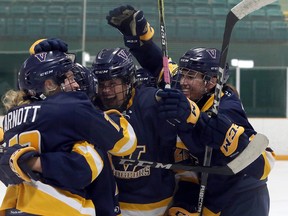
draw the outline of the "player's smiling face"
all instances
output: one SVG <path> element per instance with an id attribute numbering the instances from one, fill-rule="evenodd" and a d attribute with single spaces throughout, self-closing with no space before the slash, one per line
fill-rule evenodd
<path id="1" fill-rule="evenodd" d="M 180 73 L 181 73 L 180 84 L 182 91 L 183 92 L 185 96 L 194 101 L 198 101 L 206 92 L 206 83 L 203 79 L 203 74 L 199 72 L 195 71 L 182 69 Z"/>
<path id="2" fill-rule="evenodd" d="M 115 79 L 103 81 L 99 81 L 99 97 L 102 103 L 107 109 L 111 109 L 113 108 L 117 109 L 118 108 L 122 105 L 126 98 L 127 86 L 128 85 L 122 83 L 124 82 L 119 78 L 117 78 Z"/>

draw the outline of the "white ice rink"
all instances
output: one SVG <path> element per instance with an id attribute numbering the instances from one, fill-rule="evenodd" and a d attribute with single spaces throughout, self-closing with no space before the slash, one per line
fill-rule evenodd
<path id="1" fill-rule="evenodd" d="M 288 161 L 276 161 L 276 162 L 275 166 L 270 175 L 268 183 L 270 194 L 271 203 L 271 207 L 269 216 L 288 216 Z M 5 188 L 1 182 L 0 183 L 0 201 L 1 203 L 5 192 Z"/>
<path id="2" fill-rule="evenodd" d="M 274 168 L 271 172 L 268 183 L 268 188 L 269 186 L 271 205 L 270 212 L 269 216 L 288 216 L 288 161 L 276 161 L 275 167 Z"/>

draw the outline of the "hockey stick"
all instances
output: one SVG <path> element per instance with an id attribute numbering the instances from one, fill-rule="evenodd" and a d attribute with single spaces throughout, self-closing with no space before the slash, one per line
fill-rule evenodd
<path id="1" fill-rule="evenodd" d="M 212 167 L 200 166 L 193 166 L 178 164 L 166 164 L 157 162 L 149 161 L 145 161 L 129 159 L 113 157 L 117 160 L 119 158 L 119 165 L 128 165 L 146 167 L 157 168 L 161 169 L 182 170 L 187 171 L 202 172 L 206 172 L 211 174 L 228 175 L 232 175 L 236 174 L 245 168 L 250 164 L 256 160 L 266 148 L 268 146 L 269 142 L 268 138 L 264 134 L 257 133 L 254 138 L 242 152 L 233 160 L 224 166 L 216 166 Z"/>
<path id="2" fill-rule="evenodd" d="M 164 0 L 158 0 L 159 19 L 160 23 L 160 28 L 161 44 L 163 59 L 163 73 L 165 85 L 165 88 L 171 88 L 170 73 L 168 64 L 168 56 L 167 41 L 166 30 L 164 18 Z"/>
<path id="3" fill-rule="evenodd" d="M 243 0 L 235 6 L 230 10 L 226 17 L 226 21 L 223 38 L 222 45 L 220 63 L 217 76 L 217 82 L 215 90 L 214 99 L 212 110 L 212 113 L 218 115 L 219 106 L 224 78 L 224 72 L 228 51 L 232 31 L 236 23 L 247 15 L 277 0 Z M 207 184 L 208 177 L 208 173 L 203 172 L 201 176 L 201 183 L 198 204 L 198 213 L 202 214 L 204 197 Z M 206 146 L 203 166 L 210 166 L 212 155 L 212 147 Z"/>

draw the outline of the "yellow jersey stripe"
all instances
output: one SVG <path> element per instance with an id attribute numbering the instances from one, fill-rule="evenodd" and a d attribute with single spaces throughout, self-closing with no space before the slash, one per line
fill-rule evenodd
<path id="1" fill-rule="evenodd" d="M 103 161 L 101 157 L 95 149 L 93 145 L 90 144 L 85 141 L 86 142 L 78 142 L 78 143 L 74 145 L 73 150 L 75 152 L 79 153 L 79 154 L 84 156 L 86 160 L 89 165 L 91 170 L 92 176 L 91 182 L 97 178 L 97 177 L 101 172 L 104 166 Z"/>
<path id="2" fill-rule="evenodd" d="M 17 209 L 31 214 L 42 215 L 49 215 L 60 216 L 64 215 L 75 216 L 94 216 L 96 215 L 94 206 L 92 201 L 79 196 L 59 189 L 54 188 L 39 181 L 35 182 L 31 183 L 25 182 L 19 185 L 15 186 L 9 186 L 7 191 L 2 203 L 1 210 L 12 208 L 17 208 Z M 10 196 L 15 198 L 13 203 L 13 201 Z"/>
<path id="3" fill-rule="evenodd" d="M 123 129 L 123 131 L 124 137 L 116 143 L 113 149 L 109 151 L 112 155 L 119 156 L 125 156 L 130 154 L 136 149 L 137 139 L 134 130 L 124 117 L 121 117 L 120 122 L 121 126 Z"/>

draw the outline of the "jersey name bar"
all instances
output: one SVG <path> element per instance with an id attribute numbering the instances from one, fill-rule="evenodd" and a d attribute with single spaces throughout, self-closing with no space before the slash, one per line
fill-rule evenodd
<path id="1" fill-rule="evenodd" d="M 37 114 L 37 113 L 41 107 L 42 106 L 36 105 L 38 106 L 32 106 L 22 107 L 18 109 L 16 109 L 10 112 L 6 115 L 4 117 L 4 132 L 5 132 L 15 127 L 27 122 L 29 115 L 29 121 L 34 122 L 36 118 Z"/>

